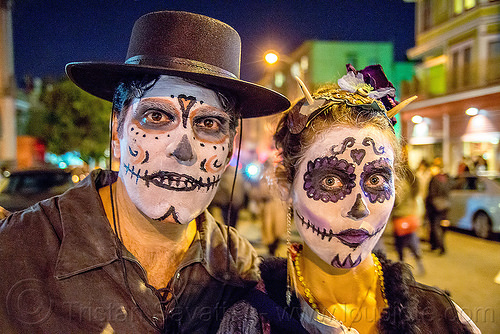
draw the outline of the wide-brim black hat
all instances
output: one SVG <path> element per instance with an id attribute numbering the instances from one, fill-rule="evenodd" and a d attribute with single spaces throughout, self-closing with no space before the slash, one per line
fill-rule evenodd
<path id="1" fill-rule="evenodd" d="M 241 52 L 241 42 L 239 34 L 230 26 L 218 20 L 202 15 L 176 11 L 161 11 L 143 15 L 134 24 L 125 63 L 93 62 L 74 62 L 66 65 L 66 74 L 77 86 L 95 96 L 112 101 L 115 90 L 119 83 L 126 79 L 148 74 L 176 76 L 197 81 L 231 93 L 236 96 L 243 118 L 259 117 L 280 112 L 288 108 L 291 104 L 286 97 L 270 89 L 239 79 Z"/>

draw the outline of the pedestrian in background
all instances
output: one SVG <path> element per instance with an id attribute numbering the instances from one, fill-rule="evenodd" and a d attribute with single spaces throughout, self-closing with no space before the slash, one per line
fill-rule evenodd
<path id="1" fill-rule="evenodd" d="M 392 212 L 392 218 L 396 250 L 397 250 L 400 261 L 404 261 L 404 249 L 409 248 L 415 258 L 417 265 L 417 275 L 423 275 L 425 271 L 422 261 L 422 256 L 420 246 L 420 241 L 418 235 L 418 231 L 420 224 L 420 218 L 417 199 L 419 186 L 418 180 L 406 161 L 403 166 L 403 170 L 402 177 L 400 181 L 400 188 L 396 194 L 395 205 Z"/>
<path id="2" fill-rule="evenodd" d="M 284 240 L 286 233 L 286 216 L 287 212 L 286 205 L 281 199 L 274 183 L 274 168 L 271 157 L 265 162 L 264 167 L 265 174 L 261 182 L 261 188 L 265 195 L 266 200 L 261 203 L 262 229 L 262 237 L 263 243 L 267 246 L 269 255 L 276 255 L 276 252 L 279 246 Z"/>
<path id="3" fill-rule="evenodd" d="M 441 255 L 445 254 L 444 234 L 447 223 L 447 214 L 450 207 L 449 194 L 451 186 L 449 177 L 443 170 L 442 160 L 440 158 L 436 158 L 432 167 L 431 167 L 433 175 L 429 183 L 428 192 L 426 200 L 426 214 L 429 220 L 430 228 L 429 240 L 431 245 L 431 250 L 439 250 L 439 254 Z"/>
<path id="4" fill-rule="evenodd" d="M 246 189 L 242 175 L 237 175 L 236 179 L 234 178 L 235 174 L 235 167 L 229 165 L 221 178 L 218 189 L 210 206 L 212 210 L 214 206 L 221 208 L 221 214 L 225 224 L 236 228 L 240 210 L 244 207 L 245 199 L 245 189 Z M 233 189 L 233 181 L 234 183 L 234 192 Z M 232 198 L 230 197 L 232 192 Z"/>
<path id="5" fill-rule="evenodd" d="M 432 176 L 429 166 L 429 161 L 428 163 L 426 159 L 422 159 L 414 174 L 418 181 L 418 186 L 417 201 L 419 216 L 421 220 L 422 226 L 428 226 L 428 222 L 426 218 L 425 200 L 427 196 L 428 188 L 429 183 Z"/>
<path id="6" fill-rule="evenodd" d="M 469 159 L 465 156 L 463 156 L 458 166 L 457 171 L 457 175 L 459 176 L 470 173 L 470 168 Z"/>

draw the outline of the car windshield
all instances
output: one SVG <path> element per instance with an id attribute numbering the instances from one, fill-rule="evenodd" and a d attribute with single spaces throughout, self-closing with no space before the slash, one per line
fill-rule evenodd
<path id="1" fill-rule="evenodd" d="M 71 175 L 64 173 L 28 173 L 24 174 L 13 174 L 8 178 L 8 182 L 1 191 L 3 193 L 13 193 L 17 192 L 32 193 L 36 193 L 50 190 L 57 187 L 66 185 L 70 181 Z"/>

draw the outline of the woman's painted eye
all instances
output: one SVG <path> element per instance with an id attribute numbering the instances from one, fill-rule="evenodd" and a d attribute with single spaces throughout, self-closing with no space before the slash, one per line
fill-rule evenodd
<path id="1" fill-rule="evenodd" d="M 390 199 L 393 193 L 393 181 L 392 162 L 387 158 L 382 157 L 381 159 L 366 163 L 360 177 L 361 181 L 360 182 L 363 192 L 369 199 L 372 204 L 377 202 L 382 203 L 386 200 Z"/>
<path id="2" fill-rule="evenodd" d="M 374 176 L 371 176 L 369 180 L 371 184 L 375 186 L 380 185 L 381 182 L 383 182 L 383 180 L 381 180 L 381 177 L 377 175 L 372 175 Z"/>
<path id="3" fill-rule="evenodd" d="M 303 176 L 304 182 L 303 187 L 308 197 L 316 200 L 320 200 L 326 203 L 330 201 L 334 203 L 344 198 L 349 194 L 355 186 L 356 175 L 354 173 L 355 167 L 344 159 L 340 160 L 332 156 L 327 157 L 320 157 L 307 163 L 307 169 Z"/>
<path id="4" fill-rule="evenodd" d="M 373 174 L 375 175 L 370 176 L 365 183 L 366 186 L 372 188 L 377 188 L 384 187 L 386 184 L 386 179 L 382 176 L 378 174 Z"/>
<path id="5" fill-rule="evenodd" d="M 334 176 L 326 176 L 321 182 L 321 187 L 325 190 L 334 190 L 342 187 L 344 185 L 343 184 L 340 180 L 340 179 Z"/>

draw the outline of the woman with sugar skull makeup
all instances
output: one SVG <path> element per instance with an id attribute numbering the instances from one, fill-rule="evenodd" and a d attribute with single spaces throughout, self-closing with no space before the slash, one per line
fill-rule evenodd
<path id="1" fill-rule="evenodd" d="M 404 263 L 392 263 L 381 254 L 372 254 L 373 249 L 385 230 L 394 202 L 401 170 L 401 150 L 392 125 L 394 115 L 415 98 L 408 99 L 399 104 L 394 100 L 395 92 L 379 64 L 357 71 L 348 64 L 348 74 L 340 79 L 338 85 L 324 86 L 311 95 L 300 81 L 305 97 L 298 100 L 282 117 L 274 137 L 282 159 L 276 168 L 277 180 L 290 206 L 289 223 L 293 220 L 302 240 L 302 244 L 290 244 L 288 259 L 269 258 L 260 265 L 262 279 L 257 289 L 227 312 L 221 326 L 226 332 L 265 333 L 305 332 L 316 333 L 466 333 L 479 331 L 461 309 L 442 291 L 416 282 Z"/>

